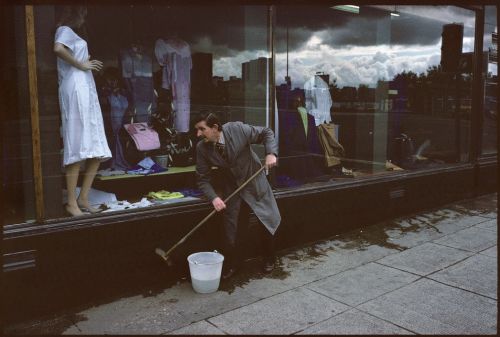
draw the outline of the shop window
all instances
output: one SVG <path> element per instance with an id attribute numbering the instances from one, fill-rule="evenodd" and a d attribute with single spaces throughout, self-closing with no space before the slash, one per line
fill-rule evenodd
<path id="1" fill-rule="evenodd" d="M 280 160 L 276 182 L 278 188 L 291 188 L 306 184 L 347 182 L 362 178 L 440 167 L 469 161 L 472 74 L 464 62 L 473 51 L 475 12 L 451 6 L 278 6 L 276 22 L 276 87 Z"/>
<path id="2" fill-rule="evenodd" d="M 482 155 L 488 155 L 497 154 L 498 143 L 497 142 L 498 123 L 497 119 L 498 111 L 498 80 L 497 49 L 498 45 L 497 36 L 498 32 L 497 25 L 497 6 L 485 6 L 485 17 L 483 51 L 485 55 L 485 73 L 483 74 L 484 82 L 484 103 L 483 114 Z"/>
<path id="3" fill-rule="evenodd" d="M 1 83 L 2 93 L 0 103 L 2 118 L 1 140 L 2 148 L 2 182 L 3 196 L 2 211 L 4 224 L 12 224 L 25 222 L 35 218 L 35 206 L 33 174 L 32 147 L 28 82 L 25 19 L 23 6 L 1 6 L 0 12 L 2 16 L 2 44 L 8 48 L 2 48 L 3 62 L 2 60 Z"/>
<path id="4" fill-rule="evenodd" d="M 97 211 L 101 214 L 151 207 L 166 207 L 203 201 L 201 191 L 197 189 L 194 172 L 196 137 L 193 122 L 197 115 L 206 112 L 216 113 L 222 122 L 241 121 L 255 125 L 267 125 L 269 120 L 269 106 L 268 99 L 270 55 L 268 48 L 268 6 L 172 6 L 156 4 L 152 5 L 98 5 L 86 7 L 84 25 L 66 32 L 66 36 L 56 29 L 65 12 L 65 6 L 35 6 L 35 28 L 38 66 L 43 180 L 45 188 L 45 215 L 48 219 L 71 217 L 78 213 L 64 205 L 71 196 L 66 181 L 72 172 L 68 165 L 78 161 L 83 150 L 71 150 L 71 137 L 82 130 L 78 125 L 87 123 L 85 115 L 72 120 L 62 120 L 73 108 L 88 111 L 97 98 L 102 116 L 102 132 L 92 123 L 93 131 L 82 138 L 92 137 L 85 151 L 106 156 L 105 145 L 109 147 L 111 158 L 100 163 L 89 193 L 89 204 L 80 207 L 86 216 Z M 94 80 L 82 78 L 69 84 L 60 82 L 54 44 L 55 35 L 64 47 L 74 53 L 72 42 L 81 38 L 86 41 L 90 57 L 103 63 L 102 70 L 92 72 Z M 84 183 L 86 172 L 93 164 L 87 161 L 80 165 L 76 191 L 77 196 Z M 65 98 L 60 97 L 61 90 L 70 90 Z M 94 82 L 97 96 L 90 90 Z M 65 21 L 67 26 L 71 24 L 71 18 Z"/>

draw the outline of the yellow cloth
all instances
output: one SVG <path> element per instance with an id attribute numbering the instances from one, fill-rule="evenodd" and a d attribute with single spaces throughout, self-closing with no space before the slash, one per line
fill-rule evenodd
<path id="1" fill-rule="evenodd" d="M 307 110 L 303 107 L 298 107 L 298 109 L 297 109 L 301 117 L 303 124 L 306 137 L 307 137 L 308 129 L 308 123 Z"/>
<path id="2" fill-rule="evenodd" d="M 148 198 L 159 200 L 165 200 L 170 199 L 183 198 L 184 196 L 182 193 L 178 192 L 170 192 L 165 190 L 161 190 L 157 192 L 149 192 L 147 195 Z"/>

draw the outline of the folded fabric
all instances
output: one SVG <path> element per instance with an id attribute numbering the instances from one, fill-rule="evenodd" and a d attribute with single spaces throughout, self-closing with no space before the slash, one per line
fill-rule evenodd
<path id="1" fill-rule="evenodd" d="M 171 192 L 164 190 L 159 190 L 161 191 L 153 192 L 149 192 L 147 195 L 149 198 L 157 200 L 166 200 L 170 199 L 183 198 L 184 196 L 182 193 L 178 192 Z"/>
<path id="2" fill-rule="evenodd" d="M 140 208 L 147 207 L 152 205 L 154 204 L 147 200 L 147 198 L 142 198 L 140 202 L 130 203 L 126 200 L 107 203 L 104 204 L 107 208 L 104 212 L 116 211 L 121 210 Z"/>
<path id="3" fill-rule="evenodd" d="M 138 165 L 146 169 L 149 169 L 155 165 L 155 163 L 150 157 L 146 157 L 137 164 Z"/>
<path id="4" fill-rule="evenodd" d="M 181 188 L 183 189 L 178 189 L 174 191 L 182 193 L 186 198 L 187 196 L 199 198 L 204 196 L 203 192 L 199 189 L 185 188 Z"/>
<path id="5" fill-rule="evenodd" d="M 169 170 L 166 168 L 162 167 L 153 161 L 150 157 L 147 157 L 142 160 L 139 163 L 128 170 L 127 171 L 128 174 L 146 175 L 163 172 Z"/>

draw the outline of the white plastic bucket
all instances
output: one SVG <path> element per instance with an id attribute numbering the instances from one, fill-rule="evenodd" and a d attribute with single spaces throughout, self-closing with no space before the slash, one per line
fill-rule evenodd
<path id="1" fill-rule="evenodd" d="M 211 293 L 217 291 L 219 286 L 224 256 L 216 251 L 212 252 L 200 252 L 189 255 L 187 259 L 188 260 L 193 289 L 198 293 Z"/>

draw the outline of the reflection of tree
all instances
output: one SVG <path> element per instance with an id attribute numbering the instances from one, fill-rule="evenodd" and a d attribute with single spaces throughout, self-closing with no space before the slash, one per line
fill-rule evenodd
<path id="1" fill-rule="evenodd" d="M 434 65 L 428 67 L 425 73 L 417 74 L 411 71 L 404 71 L 395 75 L 390 83 L 390 88 L 396 91 L 393 100 L 399 104 L 392 105 L 400 111 L 406 111 L 418 114 L 423 114 L 447 116 L 452 116 L 456 108 L 456 104 L 460 104 L 460 110 L 462 115 L 468 117 L 470 110 L 471 84 L 471 77 L 466 74 L 452 74 L 443 72 L 440 65 Z"/>

